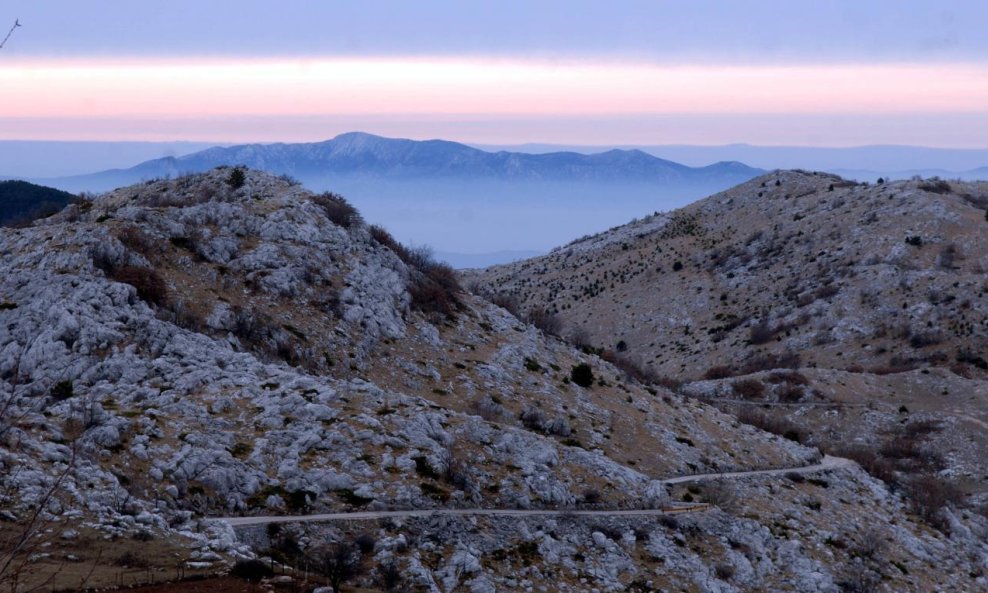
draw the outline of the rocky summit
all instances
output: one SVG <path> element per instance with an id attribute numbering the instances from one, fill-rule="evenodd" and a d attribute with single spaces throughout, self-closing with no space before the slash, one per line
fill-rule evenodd
<path id="1" fill-rule="evenodd" d="M 327 546 L 353 543 L 354 562 L 343 586 L 362 591 L 974 591 L 988 589 L 988 522 L 976 510 L 952 500 L 925 510 L 895 481 L 820 451 L 815 440 L 765 431 L 710 400 L 753 372 L 767 403 L 795 384 L 806 401 L 838 399 L 863 385 L 894 392 L 951 373 L 951 391 L 979 381 L 983 299 L 977 299 L 984 233 L 963 231 L 985 216 L 956 188 L 933 194 L 911 183 L 863 188 L 833 178 L 797 173 L 775 173 L 670 215 L 660 215 L 576 243 L 540 259 L 473 275 L 474 293 L 464 290 L 452 270 L 368 223 L 338 194 L 311 194 L 291 179 L 243 169 L 220 168 L 184 177 L 141 183 L 80 202 L 25 228 L 0 230 L 0 583 L 15 589 L 119 586 L 136 573 L 161 580 L 195 574 L 246 573 L 256 558 L 296 579 L 317 561 L 331 565 Z M 721 367 L 707 383 L 679 387 L 638 372 L 600 346 L 614 347 L 656 373 L 693 383 Z M 799 359 L 798 369 L 747 368 L 754 356 Z M 583 331 L 577 346 L 554 335 L 547 314 Z M 506 291 L 522 303 L 517 316 L 479 295 Z M 916 439 L 942 433 L 902 416 Z M 910 371 L 878 375 L 875 365 L 911 367 Z M 824 247 L 828 236 L 845 248 Z"/>

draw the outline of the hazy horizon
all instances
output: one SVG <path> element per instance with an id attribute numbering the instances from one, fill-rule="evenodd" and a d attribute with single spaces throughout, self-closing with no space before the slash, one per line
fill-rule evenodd
<path id="1" fill-rule="evenodd" d="M 931 147 L 918 145 L 864 145 L 831 147 L 740 143 L 722 144 L 562 144 L 535 141 L 515 144 L 490 144 L 445 138 L 426 137 L 421 139 L 452 141 L 490 152 L 502 150 L 533 154 L 556 152 L 598 153 L 613 149 L 642 150 L 654 156 L 692 167 L 706 166 L 723 161 L 736 161 L 762 169 L 789 169 L 798 168 L 836 172 L 864 171 L 885 174 L 920 170 L 960 173 L 988 166 L 988 149 Z M 0 176 L 40 180 L 88 174 L 113 169 L 125 169 L 153 159 L 185 156 L 211 147 L 239 145 L 229 141 L 201 142 L 186 141 L 14 140 L 0 139 Z M 293 142 L 248 142 L 243 144 L 289 144 Z M 331 140 L 325 137 L 315 143 Z"/>

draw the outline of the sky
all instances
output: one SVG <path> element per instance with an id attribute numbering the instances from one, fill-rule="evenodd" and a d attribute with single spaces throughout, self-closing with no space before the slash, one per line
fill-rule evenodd
<path id="1" fill-rule="evenodd" d="M 22 24 L 0 51 L 0 139 L 83 140 L 185 140 L 227 142 L 318 141 L 352 130 L 415 138 L 439 137 L 475 143 L 652 144 L 728 144 L 839 146 L 890 144 L 984 148 L 988 134 L 988 1 L 839 0 L 543 1 L 241 1 L 21 0 L 0 3 L 0 36 L 18 18 Z"/>

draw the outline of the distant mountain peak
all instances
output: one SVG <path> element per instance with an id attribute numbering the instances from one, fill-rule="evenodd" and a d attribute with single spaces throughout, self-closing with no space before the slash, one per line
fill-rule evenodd
<path id="1" fill-rule="evenodd" d="M 148 161 L 126 170 L 99 173 L 67 180 L 59 185 L 90 190 L 103 190 L 151 178 L 206 171 L 221 165 L 242 165 L 276 174 L 288 174 L 304 180 L 336 176 L 356 175 L 365 178 L 398 179 L 435 179 L 523 181 L 605 182 L 624 183 L 687 184 L 710 181 L 739 183 L 763 172 L 738 163 L 693 168 L 656 157 L 640 150 L 611 150 L 595 154 L 564 152 L 537 154 L 504 151 L 488 152 L 459 143 L 440 139 L 418 140 L 385 137 L 360 131 L 340 134 L 328 140 L 314 143 L 252 144 L 213 148 L 177 158 L 172 157 Z"/>

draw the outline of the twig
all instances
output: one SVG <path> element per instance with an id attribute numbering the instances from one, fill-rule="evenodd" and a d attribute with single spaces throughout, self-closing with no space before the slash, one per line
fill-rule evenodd
<path id="1" fill-rule="evenodd" d="M 21 26 L 19 19 L 15 19 L 15 23 L 10 29 L 2 41 L 0 41 L 0 49 L 2 49 L 9 39 L 13 33 L 15 29 Z"/>

